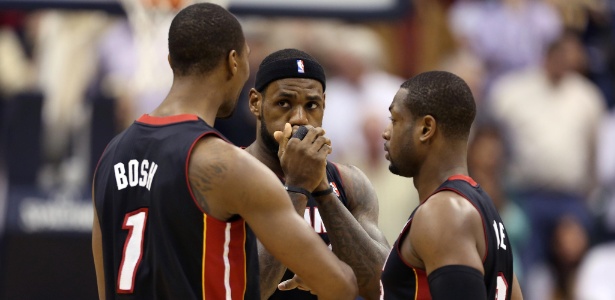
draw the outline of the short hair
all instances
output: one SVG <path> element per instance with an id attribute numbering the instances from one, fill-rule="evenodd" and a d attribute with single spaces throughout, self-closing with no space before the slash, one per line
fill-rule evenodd
<path id="1" fill-rule="evenodd" d="M 272 81 L 288 78 L 307 78 L 319 81 L 322 85 L 324 92 L 326 85 L 326 79 L 324 69 L 317 60 L 307 53 L 297 49 L 287 48 L 271 53 L 260 63 L 259 68 L 255 77 L 255 89 L 262 93 Z M 302 67 L 299 66 L 299 61 L 301 61 Z"/>
<path id="2" fill-rule="evenodd" d="M 245 39 L 240 22 L 229 12 L 219 5 L 211 3 L 196 3 L 188 6 L 181 10 L 173 19 L 169 30 L 168 43 L 171 66 L 175 75 L 180 76 L 205 74 L 213 70 L 228 54 L 231 50 L 235 50 L 241 55 L 245 44 Z"/>
<path id="3" fill-rule="evenodd" d="M 420 117 L 430 115 L 436 120 L 444 135 L 450 138 L 468 138 L 471 126 L 474 120 L 476 113 L 476 105 L 471 90 L 464 80 L 457 76 L 451 73 L 443 71 L 431 71 L 422 73 L 411 78 L 404 82 L 400 87 L 408 90 L 408 95 L 404 102 L 407 108 L 416 116 Z"/>

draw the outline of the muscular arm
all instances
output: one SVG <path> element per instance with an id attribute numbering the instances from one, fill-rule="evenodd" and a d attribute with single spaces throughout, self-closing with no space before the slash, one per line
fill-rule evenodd
<path id="1" fill-rule="evenodd" d="M 357 167 L 340 165 L 339 169 L 343 179 L 344 187 L 348 199 L 349 209 L 344 206 L 334 193 L 316 198 L 320 214 L 325 225 L 332 247 L 333 252 L 342 260 L 350 265 L 357 277 L 360 295 L 366 299 L 378 299 L 380 292 L 379 280 L 382 268 L 390 248 L 385 237 L 378 227 L 378 201 L 375 191 L 366 176 Z"/>
<path id="2" fill-rule="evenodd" d="M 444 191 L 434 195 L 415 212 L 408 237 L 402 242 L 401 251 L 402 255 L 407 262 L 417 267 L 423 267 L 428 276 L 435 271 L 447 266 L 462 266 L 472 268 L 484 275 L 484 269 L 482 263 L 482 258 L 486 250 L 482 220 L 478 212 L 469 201 L 462 198 L 454 192 Z M 430 281 L 431 296 L 436 299 L 434 294 L 451 296 L 449 295 L 454 294 L 455 299 L 462 299 L 487 296 L 485 291 L 479 289 L 486 289 L 482 280 L 467 281 L 473 286 L 462 286 L 455 290 L 442 290 L 435 291 Z M 472 279 L 468 272 L 468 280 Z"/>
<path id="3" fill-rule="evenodd" d="M 189 165 L 189 179 L 198 204 L 212 216 L 225 221 L 235 215 L 240 215 L 249 225 L 266 249 L 283 264 L 302 277 L 320 299 L 354 299 L 357 293 L 356 279 L 350 268 L 331 253 L 305 221 L 295 211 L 286 192 L 275 175 L 261 163 L 244 151 L 216 138 L 205 138 L 195 146 Z"/>
<path id="4" fill-rule="evenodd" d="M 274 258 L 265 248 L 258 239 L 258 250 L 260 273 L 260 285 L 261 299 L 266 299 L 274 293 L 277 286 L 281 281 L 286 270 L 286 266 Z M 304 195 L 297 193 L 288 193 L 295 209 L 300 216 L 302 216 L 307 205 L 307 199 Z"/>
<path id="5" fill-rule="evenodd" d="M 428 275 L 433 270 L 448 265 L 465 265 L 476 269 L 484 274 L 482 259 L 485 249 L 485 244 L 482 221 L 478 212 L 469 202 L 453 192 L 445 191 L 434 195 L 418 209 L 413 218 L 412 225 L 409 235 L 410 238 L 405 240 L 402 246 L 403 256 L 407 254 L 413 256 L 409 263 L 417 259 L 421 261 Z M 404 253 L 406 241 L 410 241 L 412 253 Z"/>

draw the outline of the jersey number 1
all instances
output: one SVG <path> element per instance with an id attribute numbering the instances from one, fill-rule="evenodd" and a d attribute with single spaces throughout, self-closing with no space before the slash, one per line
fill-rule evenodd
<path id="1" fill-rule="evenodd" d="M 143 245 L 144 235 L 148 213 L 148 208 L 143 208 L 126 214 L 122 228 L 129 231 L 124 247 L 120 266 L 118 274 L 117 292 L 123 294 L 128 294 L 133 292 L 135 278 L 136 272 L 142 257 L 143 251 Z"/>

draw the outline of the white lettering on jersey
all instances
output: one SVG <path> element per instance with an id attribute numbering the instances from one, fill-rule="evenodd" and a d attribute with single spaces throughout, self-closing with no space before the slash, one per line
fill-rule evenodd
<path id="1" fill-rule="evenodd" d="M 325 226 L 320 215 L 317 207 L 306 207 L 304 214 L 304 220 L 314 229 L 316 233 L 327 233 Z M 312 219 L 312 215 L 311 210 L 313 210 L 313 215 L 314 217 Z"/>
<path id="2" fill-rule="evenodd" d="M 141 169 L 140 174 L 141 172 L 141 177 L 139 181 L 139 186 L 144 187 L 146 186 L 148 177 L 148 172 L 147 172 L 149 165 L 149 164 L 148 160 L 143 160 L 142 164 L 141 165 Z"/>
<path id="3" fill-rule="evenodd" d="M 118 163 L 114 165 L 115 176 L 118 188 L 118 190 L 121 190 L 127 187 L 128 183 L 127 182 L 127 178 L 125 174 L 125 169 L 123 163 Z"/>
<path id="4" fill-rule="evenodd" d="M 311 227 L 312 225 L 310 210 L 310 207 L 306 207 L 305 210 L 304 215 L 304 219 Z"/>
<path id="5" fill-rule="evenodd" d="M 504 226 L 501 222 L 497 223 L 494 219 L 493 224 L 493 226 L 496 237 L 496 241 L 499 249 L 507 250 L 506 244 L 505 243 L 505 239 Z M 498 226 L 499 223 L 499 227 Z"/>
<path id="6" fill-rule="evenodd" d="M 312 225 L 316 232 L 317 233 L 325 233 L 327 232 L 325 226 L 319 213 L 318 207 L 315 207 L 314 210 L 314 221 Z"/>
<path id="7" fill-rule="evenodd" d="M 135 187 L 138 183 L 138 170 L 139 162 L 135 159 L 133 159 L 129 161 L 128 165 L 129 177 L 128 175 L 129 183 L 130 187 Z"/>
<path id="8" fill-rule="evenodd" d="M 141 162 L 135 159 L 133 159 L 128 162 L 128 168 L 127 171 L 123 163 L 118 163 L 114 165 L 115 176 L 118 189 L 119 191 L 129 186 L 132 187 L 138 186 L 145 187 L 150 191 L 153 179 L 158 167 L 156 163 L 145 160 Z M 128 170 L 128 176 L 126 173 Z"/>
<path id="9" fill-rule="evenodd" d="M 149 169 L 148 178 L 146 186 L 149 191 L 151 188 L 152 181 L 156 171 L 158 167 L 158 165 L 157 164 L 152 162 L 151 168 Z"/>

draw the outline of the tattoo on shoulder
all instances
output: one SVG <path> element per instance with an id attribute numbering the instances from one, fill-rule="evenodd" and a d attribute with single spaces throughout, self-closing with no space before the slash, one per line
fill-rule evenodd
<path id="1" fill-rule="evenodd" d="M 343 177 L 344 187 L 346 191 L 348 197 L 350 207 L 355 207 L 361 203 L 365 202 L 367 198 L 371 196 L 372 191 L 370 182 L 366 178 L 362 171 L 355 166 L 346 164 L 344 164 L 343 167 L 344 171 L 341 167 L 340 172 Z"/>
<path id="2" fill-rule="evenodd" d="M 206 194 L 214 189 L 223 179 L 228 168 L 222 160 L 217 160 L 209 163 L 205 166 L 197 168 L 190 172 L 190 176 L 189 178 L 193 193 L 198 203 L 205 212 L 209 212 L 209 206 L 207 202 Z"/>

